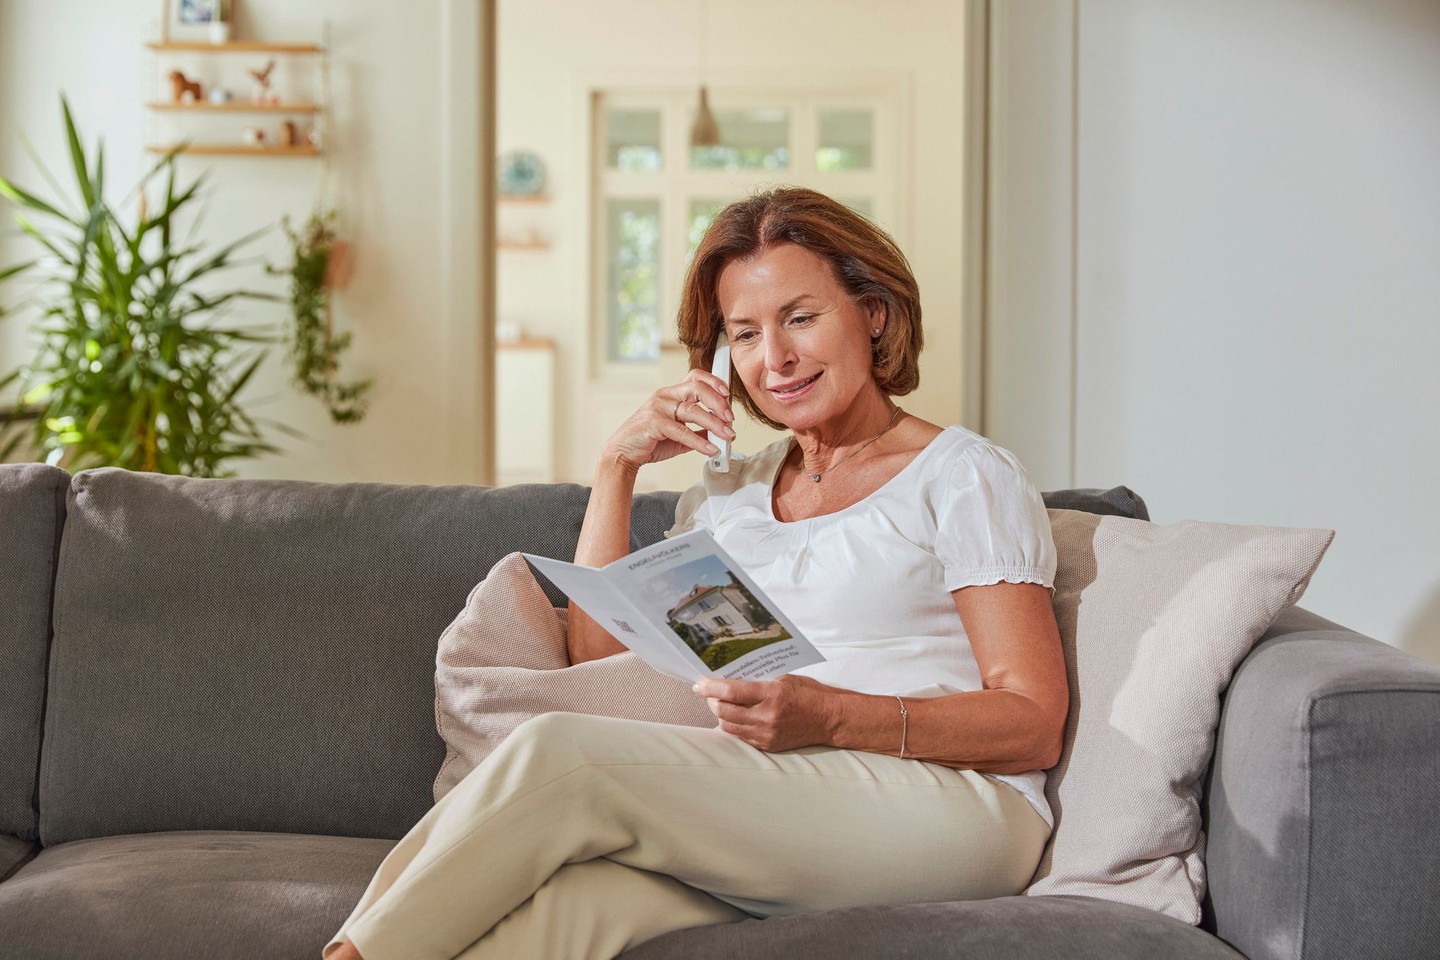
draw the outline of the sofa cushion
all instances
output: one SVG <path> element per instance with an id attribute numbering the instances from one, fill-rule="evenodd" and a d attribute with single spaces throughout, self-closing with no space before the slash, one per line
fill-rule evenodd
<path id="1" fill-rule="evenodd" d="M 1091 895 L 1160 911 L 1187 923 L 1199 923 L 1205 882 L 1200 807 L 1201 783 L 1212 753 L 1222 694 L 1234 670 L 1280 611 L 1298 601 L 1333 537 L 1334 531 L 1193 522 L 1164 525 L 1064 510 L 1049 511 L 1059 559 L 1053 601 L 1066 655 L 1071 707 L 1060 761 L 1048 774 L 1046 793 L 1057 822 L 1029 893 Z"/>
<path id="2" fill-rule="evenodd" d="M 474 585 L 500 557 L 517 549 L 571 560 L 586 504 L 587 488 L 568 483 L 505 488 L 183 478 L 105 469 L 80 472 L 73 480 L 56 592 L 50 695 L 41 772 L 41 836 L 47 845 L 88 837 L 180 829 L 227 829 L 399 838 L 427 811 L 444 749 L 434 723 L 434 662 L 437 639 Z"/>
<path id="3" fill-rule="evenodd" d="M 952 958 L 1063 958 L 1076 960 L 1243 960 L 1242 955 L 1211 935 L 1164 916 L 1135 907 L 1079 897 L 1010 897 L 1001 899 L 854 909 L 747 921 L 671 932 L 622 953 L 622 960 L 842 960 L 903 957 L 915 960 L 948 960 Z"/>
<path id="4" fill-rule="evenodd" d="M 314 960 L 331 934 L 340 927 L 393 843 L 387 840 L 277 834 L 198 831 L 96 838 L 49 847 L 0 887 L 0 942 L 5 956 L 39 960 L 173 960 L 200 956 L 238 960 Z"/>
<path id="5" fill-rule="evenodd" d="M 65 497 L 70 475 L 63 470 L 41 464 L 0 465 L 0 663 L 4 664 L 4 680 L 0 687 L 0 832 L 27 841 L 37 839 L 36 781 L 39 769 L 47 658 L 51 631 L 51 590 L 65 516 Z"/>

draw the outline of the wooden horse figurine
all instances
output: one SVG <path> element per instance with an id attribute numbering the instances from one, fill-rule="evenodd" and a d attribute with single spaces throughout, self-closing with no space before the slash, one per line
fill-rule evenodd
<path id="1" fill-rule="evenodd" d="M 187 93 L 191 94 L 196 102 L 200 102 L 202 98 L 202 88 L 199 81 L 188 79 L 180 70 L 172 70 L 168 75 L 172 85 L 172 98 L 174 102 L 179 103 L 183 102 Z"/>

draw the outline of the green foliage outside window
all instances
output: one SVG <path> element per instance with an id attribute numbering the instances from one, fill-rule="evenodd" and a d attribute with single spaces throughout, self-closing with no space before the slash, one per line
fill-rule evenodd
<path id="1" fill-rule="evenodd" d="M 621 208 L 612 212 L 618 232 L 615 265 L 615 307 L 618 311 L 618 341 L 616 348 L 619 360 L 654 360 L 659 353 L 659 249 L 660 237 L 658 213 Z"/>

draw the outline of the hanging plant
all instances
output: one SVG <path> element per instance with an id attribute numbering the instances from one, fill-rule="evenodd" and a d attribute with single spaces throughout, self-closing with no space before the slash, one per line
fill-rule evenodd
<path id="1" fill-rule="evenodd" d="M 348 245 L 338 239 L 334 227 L 335 211 L 327 210 L 312 214 L 300 231 L 293 229 L 288 218 L 284 221 L 284 229 L 292 244 L 294 261 L 287 267 L 268 267 L 269 273 L 289 276 L 291 283 L 290 300 L 294 323 L 288 343 L 294 385 L 321 400 L 335 423 L 359 422 L 365 414 L 366 396 L 373 382 L 370 378 L 344 382 L 339 377 L 340 356 L 351 346 L 352 333 L 334 334 L 331 312 L 331 292 L 343 284 L 348 267 Z"/>

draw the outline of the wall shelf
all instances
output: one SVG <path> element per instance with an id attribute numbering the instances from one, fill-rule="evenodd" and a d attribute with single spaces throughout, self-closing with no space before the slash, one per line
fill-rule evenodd
<path id="1" fill-rule="evenodd" d="M 180 102 L 151 101 L 146 106 L 151 110 L 235 113 L 317 113 L 320 108 L 317 103 L 297 103 L 261 104 L 245 101 L 234 101 L 218 104 L 206 102 Z"/>
<path id="2" fill-rule="evenodd" d="M 312 138 L 324 144 L 329 105 L 329 56 L 330 26 L 326 22 L 323 43 L 287 43 L 247 40 L 213 43 L 202 40 L 163 40 L 144 43 L 147 49 L 158 55 L 155 59 L 160 73 L 170 69 L 166 54 L 195 54 L 203 61 L 217 54 L 252 54 L 291 55 L 318 58 L 320 92 L 291 90 L 295 102 L 257 103 L 250 99 L 235 99 L 222 103 L 212 103 L 203 96 L 181 102 L 163 98 L 173 87 L 166 83 L 145 106 L 152 116 L 149 153 L 162 156 L 178 149 L 187 156 L 292 158 L 319 157 L 324 151 L 311 142 Z M 311 131 L 295 130 L 299 143 L 285 143 L 292 123 L 288 120 L 278 137 L 273 128 L 264 142 L 247 143 L 238 135 L 220 131 L 218 117 L 281 116 L 289 114 L 299 122 L 301 117 L 314 118 L 304 123 Z M 214 83 L 202 83 L 202 93 L 207 92 Z M 183 147 L 168 140 L 192 141 Z M 195 119 L 204 115 L 215 119 L 207 121 Z M 235 73 L 229 66 L 221 75 Z"/>
<path id="3" fill-rule="evenodd" d="M 147 49 L 162 52 L 248 53 L 307 54 L 317 54 L 322 50 L 319 44 L 275 43 L 252 41 L 235 41 L 217 44 L 200 41 L 161 41 L 146 43 Z"/>
<path id="4" fill-rule="evenodd" d="M 181 155 L 249 157 L 263 156 L 268 157 L 293 157 L 320 156 L 320 151 L 312 145 L 280 146 L 212 144 L 191 144 L 181 151 Z M 164 154 L 174 149 L 177 145 L 150 145 L 145 149 L 152 154 Z"/>

